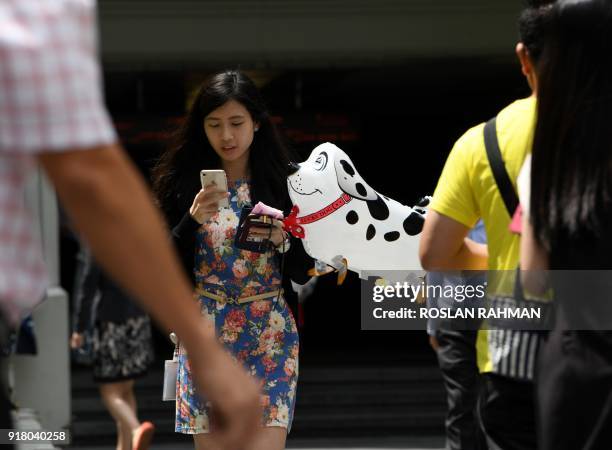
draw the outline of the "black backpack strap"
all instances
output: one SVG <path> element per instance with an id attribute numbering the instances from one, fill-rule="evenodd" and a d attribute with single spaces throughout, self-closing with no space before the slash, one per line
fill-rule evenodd
<path id="1" fill-rule="evenodd" d="M 519 204 L 519 200 L 505 166 L 499 146 L 496 129 L 496 117 L 486 123 L 484 129 L 484 138 L 486 151 L 489 163 L 493 173 L 494 178 L 509 215 L 512 218 Z"/>

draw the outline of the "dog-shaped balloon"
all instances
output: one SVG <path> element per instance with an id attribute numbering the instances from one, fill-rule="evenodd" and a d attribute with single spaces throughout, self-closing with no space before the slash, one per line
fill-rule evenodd
<path id="1" fill-rule="evenodd" d="M 418 255 L 419 233 L 422 231 L 428 198 L 424 198 L 417 207 L 411 208 L 378 193 L 365 182 L 346 153 L 332 143 L 325 143 L 315 148 L 307 160 L 294 166 L 295 172 L 288 177 L 288 190 L 294 206 L 292 212 L 284 221 L 285 230 L 302 239 L 305 250 L 310 256 L 341 271 L 343 265 L 363 278 L 377 275 L 388 277 L 387 271 L 421 271 Z"/>

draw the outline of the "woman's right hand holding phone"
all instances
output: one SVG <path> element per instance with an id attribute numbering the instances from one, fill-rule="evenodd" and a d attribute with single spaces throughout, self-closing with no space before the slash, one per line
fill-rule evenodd
<path id="1" fill-rule="evenodd" d="M 189 211 L 192 218 L 199 223 L 203 224 L 209 220 L 219 209 L 219 201 L 229 196 L 229 192 L 218 189 L 215 184 L 211 184 L 198 192 Z"/>

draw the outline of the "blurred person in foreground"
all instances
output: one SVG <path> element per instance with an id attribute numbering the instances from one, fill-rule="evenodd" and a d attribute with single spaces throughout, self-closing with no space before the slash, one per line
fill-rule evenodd
<path id="1" fill-rule="evenodd" d="M 526 290 L 539 294 L 548 287 L 542 282 L 547 270 L 553 291 L 555 308 L 555 323 L 540 352 L 536 385 L 540 450 L 612 449 L 612 304 L 610 300 L 612 285 L 609 270 L 612 266 L 612 91 L 612 2 L 608 0 L 559 0 L 554 6 L 548 22 L 546 44 L 543 49 L 539 81 L 539 104 L 532 156 L 529 205 L 523 217 L 523 238 L 521 244 L 521 269 Z"/>
<path id="2" fill-rule="evenodd" d="M 42 166 L 54 186 L 75 227 L 87 242 L 103 269 L 137 299 L 166 330 L 175 330 L 190 353 L 193 372 L 203 392 L 218 405 L 217 412 L 223 425 L 215 436 L 221 448 L 237 448 L 256 431 L 261 415 L 257 386 L 254 381 L 217 343 L 212 325 L 201 318 L 188 281 L 173 251 L 161 218 L 143 181 L 121 148 L 103 104 L 96 41 L 95 3 L 87 0 L 6 0 L 0 3 L 0 303 L 4 323 L 14 328 L 24 312 L 34 307 L 44 297 L 47 281 L 40 243 L 36 240 L 24 202 L 24 182 L 37 163 Z M 2 428 L 12 428 L 6 422 Z"/>

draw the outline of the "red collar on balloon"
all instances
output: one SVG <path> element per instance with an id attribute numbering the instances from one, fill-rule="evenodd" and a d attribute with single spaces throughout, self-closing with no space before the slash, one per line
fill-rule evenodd
<path id="1" fill-rule="evenodd" d="M 353 199 L 353 198 L 344 192 L 338 199 L 321 209 L 306 216 L 298 217 L 299 211 L 298 205 L 294 205 L 290 213 L 283 221 L 283 229 L 291 234 L 295 237 L 302 239 L 305 238 L 305 229 L 300 225 L 310 224 L 320 220 L 330 215 Z"/>

